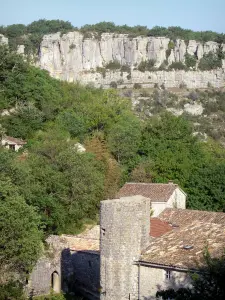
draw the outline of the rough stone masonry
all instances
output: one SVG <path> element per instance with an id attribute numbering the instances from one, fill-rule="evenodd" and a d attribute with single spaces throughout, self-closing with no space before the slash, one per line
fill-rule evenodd
<path id="1" fill-rule="evenodd" d="M 102 201 L 101 203 L 100 238 L 100 254 L 101 266 L 100 270 L 101 286 L 101 300 L 126 300 L 124 299 L 134 300 L 138 299 L 138 267 L 134 262 L 138 260 L 142 250 L 149 244 L 150 218 L 150 200 L 141 196 L 134 196 L 132 197 L 126 197 L 118 199 Z"/>

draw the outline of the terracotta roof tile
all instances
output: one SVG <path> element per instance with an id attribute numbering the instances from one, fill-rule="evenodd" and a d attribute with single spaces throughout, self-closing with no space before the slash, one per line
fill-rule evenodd
<path id="1" fill-rule="evenodd" d="M 119 191 L 116 196 L 116 198 L 124 197 L 128 196 L 141 195 L 148 198 L 153 201 L 156 202 L 164 202 L 168 201 L 170 197 L 178 186 L 178 185 L 171 183 L 167 184 L 149 183 L 126 183 Z"/>
<path id="2" fill-rule="evenodd" d="M 223 255 L 225 247 L 225 213 L 175 209 L 167 209 L 158 216 L 163 221 L 174 225 L 172 230 L 152 240 L 149 246 L 140 258 L 144 261 L 155 264 L 185 268 L 196 268 L 198 264 L 203 264 L 203 253 L 207 245 L 212 257 L 218 257 Z M 184 246 L 192 246 L 189 250 L 185 249 Z"/>
<path id="3" fill-rule="evenodd" d="M 172 230 L 174 228 L 167 222 L 163 221 L 158 218 L 151 218 L 150 223 L 150 236 L 153 237 L 158 237 Z"/>

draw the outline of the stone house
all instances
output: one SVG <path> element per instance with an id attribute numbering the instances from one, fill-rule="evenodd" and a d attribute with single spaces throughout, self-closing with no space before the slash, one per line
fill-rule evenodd
<path id="1" fill-rule="evenodd" d="M 165 208 L 179 208 L 186 209 L 186 195 L 184 191 L 176 184 L 171 181 L 167 184 L 151 183 L 126 183 L 119 191 L 116 196 L 117 198 L 137 195 L 141 195 L 145 197 L 150 199 L 151 208 L 153 217 L 157 217 Z"/>
<path id="2" fill-rule="evenodd" d="M 82 234 L 75 236 L 64 235 L 60 236 L 50 236 L 47 241 L 50 246 L 51 251 L 39 260 L 30 277 L 28 288 L 28 293 L 39 294 L 47 294 L 51 287 L 57 292 L 61 289 L 65 291 L 77 290 L 88 299 L 115 300 L 154 300 L 156 292 L 160 289 L 185 287 L 190 285 L 189 270 L 196 271 L 199 264 L 204 264 L 202 255 L 207 243 L 210 252 L 213 257 L 219 257 L 224 253 L 225 243 L 224 235 L 225 225 L 225 213 L 199 211 L 170 207 L 166 207 L 158 216 L 150 217 L 151 203 L 150 199 L 141 195 L 133 195 L 111 200 L 101 201 L 100 218 L 100 226 L 96 226 Z"/>
<path id="3" fill-rule="evenodd" d="M 10 149 L 16 151 L 17 151 L 26 144 L 28 143 L 20 139 L 8 136 L 3 136 L 2 140 L 1 138 L 1 143 L 5 148 Z"/>

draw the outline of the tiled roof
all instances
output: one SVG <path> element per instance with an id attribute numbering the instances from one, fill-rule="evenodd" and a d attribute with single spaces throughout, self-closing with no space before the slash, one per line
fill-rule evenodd
<path id="1" fill-rule="evenodd" d="M 158 216 L 162 221 L 167 222 L 173 225 L 173 229 L 159 237 L 152 239 L 150 245 L 143 253 L 140 260 L 143 261 L 154 264 L 177 267 L 184 268 L 196 268 L 198 264 L 203 264 L 203 253 L 207 246 L 210 253 L 213 257 L 218 257 L 223 255 L 225 247 L 225 214 L 223 213 L 210 212 L 176 209 L 167 209 Z M 184 246 L 190 246 L 190 249 L 185 249 Z"/>
<path id="2" fill-rule="evenodd" d="M 158 237 L 172 230 L 174 228 L 167 222 L 163 221 L 158 218 L 151 218 L 150 221 L 150 236 L 153 237 Z"/>
<path id="3" fill-rule="evenodd" d="M 26 142 L 20 139 L 8 136 L 5 136 L 3 139 L 11 143 L 19 145 L 23 145 L 27 143 Z"/>
<path id="4" fill-rule="evenodd" d="M 221 212 L 217 212 L 203 211 L 198 210 L 180 209 L 166 208 L 159 216 L 160 219 L 172 224 L 182 226 L 197 220 L 203 222 L 208 222 L 220 224 L 225 224 L 225 213 Z"/>
<path id="5" fill-rule="evenodd" d="M 117 198 L 124 197 L 128 196 L 141 195 L 148 198 L 154 202 L 164 202 L 168 201 L 170 197 L 178 186 L 175 184 L 171 183 L 167 184 L 149 183 L 126 183 L 119 191 L 116 196 Z"/>

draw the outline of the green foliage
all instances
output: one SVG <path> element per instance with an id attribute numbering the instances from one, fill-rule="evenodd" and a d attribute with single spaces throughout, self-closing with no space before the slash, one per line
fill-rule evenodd
<path id="1" fill-rule="evenodd" d="M 108 141 L 109 147 L 112 152 L 115 156 L 118 162 L 127 163 L 135 158 L 140 145 L 141 133 L 140 121 L 132 115 L 128 115 L 123 118 L 119 119 L 119 121 L 112 127 L 108 136 Z"/>
<path id="2" fill-rule="evenodd" d="M 7 270 L 11 269 L 15 272 L 23 274 L 30 270 L 41 252 L 41 241 L 42 235 L 40 229 L 40 219 L 34 208 L 26 204 L 22 196 L 19 195 L 18 188 L 11 182 L 10 178 L 1 173 L 0 183 L 1 187 L 1 194 L 0 201 L 1 199 L 0 218 L 0 264 L 1 266 L 5 265 Z M 4 156 L 4 151 L 0 153 Z"/>
<path id="3" fill-rule="evenodd" d="M 0 286 L 0 300 L 25 300 L 25 297 L 23 293 L 23 286 L 20 282 L 16 281 L 9 281 L 8 283 L 2 284 Z"/>
<path id="4" fill-rule="evenodd" d="M 101 74 L 102 74 L 103 78 L 107 77 L 106 76 L 106 69 L 101 67 L 97 67 L 96 69 L 96 73 L 97 72 Z"/>
<path id="5" fill-rule="evenodd" d="M 119 70 L 121 67 L 121 65 L 119 61 L 117 60 L 113 60 L 115 61 L 110 61 L 109 63 L 105 65 L 105 68 L 111 70 Z"/>
<path id="6" fill-rule="evenodd" d="M 185 55 L 185 64 L 187 68 L 195 68 L 196 66 L 197 61 L 197 57 L 195 55 L 191 55 L 187 53 Z"/>
<path id="7" fill-rule="evenodd" d="M 188 68 L 181 62 L 174 62 L 167 68 L 170 70 L 174 69 L 177 70 L 185 70 Z"/>
<path id="8" fill-rule="evenodd" d="M 122 65 L 120 70 L 122 71 L 120 72 L 125 72 L 130 73 L 131 71 L 131 67 L 128 65 Z"/>
<path id="9" fill-rule="evenodd" d="M 113 80 L 110 84 L 110 87 L 116 89 L 117 89 L 117 83 L 114 81 Z"/>
<path id="10" fill-rule="evenodd" d="M 138 70 L 142 72 L 149 71 L 153 71 L 155 70 L 154 66 L 156 62 L 154 59 L 152 59 L 145 61 L 141 61 L 139 65 L 138 66 Z"/>
<path id="11" fill-rule="evenodd" d="M 204 56 L 200 59 L 198 67 L 201 71 L 217 69 L 222 67 L 222 62 L 221 58 L 216 54 L 218 53 L 209 52 L 209 53 L 202 55 Z"/>
<path id="12" fill-rule="evenodd" d="M 133 87 L 135 89 L 141 89 L 142 88 L 141 84 L 137 83 L 135 83 Z"/>

